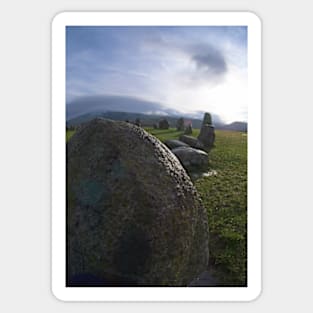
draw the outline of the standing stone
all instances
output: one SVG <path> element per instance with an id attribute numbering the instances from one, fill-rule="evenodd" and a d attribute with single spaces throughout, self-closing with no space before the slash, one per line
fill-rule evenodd
<path id="1" fill-rule="evenodd" d="M 203 121 L 200 132 L 197 138 L 203 144 L 205 148 L 211 149 L 213 147 L 215 139 L 215 134 L 214 127 L 212 124 L 212 120 L 211 115 L 210 113 L 206 113 L 205 112 Z"/>
<path id="2" fill-rule="evenodd" d="M 76 132 L 67 144 L 67 286 L 84 285 L 95 286 L 99 285 L 178 286 L 187 286 L 194 278 L 207 269 L 208 259 L 208 223 L 206 211 L 188 175 L 176 157 L 157 139 L 142 129 L 128 123 L 102 119 L 94 119 Z"/>
<path id="3" fill-rule="evenodd" d="M 184 131 L 184 117 L 183 119 L 182 117 L 178 119 L 176 125 L 177 132 L 178 131 Z"/>
<path id="4" fill-rule="evenodd" d="M 192 127 L 190 123 L 186 128 L 184 134 L 189 135 L 193 134 L 192 133 Z"/>
<path id="5" fill-rule="evenodd" d="M 207 148 L 212 148 L 214 144 L 215 138 L 215 134 L 214 127 L 211 125 L 202 125 L 200 132 L 200 133 L 198 136 L 198 140 L 203 143 L 204 147 Z"/>
<path id="6" fill-rule="evenodd" d="M 207 125 L 205 124 L 209 125 L 212 125 L 212 118 L 210 113 L 205 113 L 204 116 L 203 120 L 202 125 Z"/>

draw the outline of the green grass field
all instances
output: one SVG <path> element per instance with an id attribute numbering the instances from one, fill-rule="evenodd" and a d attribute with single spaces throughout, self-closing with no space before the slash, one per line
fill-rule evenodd
<path id="1" fill-rule="evenodd" d="M 216 136 L 215 147 L 210 151 L 208 169 L 214 170 L 218 173 L 212 176 L 199 178 L 194 182 L 208 213 L 209 224 L 210 266 L 210 271 L 217 279 L 220 285 L 229 286 L 245 286 L 247 281 L 246 268 L 247 270 L 247 134 L 239 132 L 226 131 L 216 130 Z M 148 128 L 145 129 L 162 141 L 169 139 L 177 139 L 182 132 L 179 132 L 174 129 L 163 130 Z M 199 133 L 199 129 L 194 129 L 192 135 L 196 137 Z M 72 136 L 74 132 L 67 132 L 67 140 Z"/>
<path id="2" fill-rule="evenodd" d="M 215 147 L 209 154 L 209 167 L 217 171 L 217 175 L 200 179 L 195 182 L 196 188 L 201 195 L 208 212 L 210 240 L 210 264 L 212 269 L 216 274 L 222 284 L 229 285 L 246 285 L 247 251 L 247 147 L 247 135 L 240 132 L 220 131 L 216 131 L 216 140 Z"/>

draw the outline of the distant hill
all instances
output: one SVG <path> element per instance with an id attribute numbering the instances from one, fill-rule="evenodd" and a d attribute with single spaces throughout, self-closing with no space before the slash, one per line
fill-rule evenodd
<path id="1" fill-rule="evenodd" d="M 84 96 L 78 97 L 66 103 L 66 120 L 69 121 L 76 118 L 80 118 L 85 115 L 97 116 L 105 112 L 115 112 L 124 113 L 125 118 L 111 118 L 114 119 L 132 119 L 133 116 L 126 117 L 127 113 L 134 113 L 138 116 L 138 113 L 151 116 L 149 118 L 155 117 L 159 118 L 163 116 L 168 118 L 173 117 L 176 119 L 178 117 L 183 117 L 186 119 L 195 121 L 194 127 L 200 127 L 195 120 L 202 120 L 205 111 L 195 111 L 191 113 L 183 113 L 160 103 L 129 96 L 105 95 L 95 95 L 93 96 Z M 216 127 L 223 124 L 223 123 L 219 116 L 211 112 L 213 120 Z"/>
<path id="2" fill-rule="evenodd" d="M 169 121 L 170 127 L 176 127 L 176 123 L 178 119 L 182 115 L 177 115 L 167 116 L 155 114 L 145 114 L 141 113 L 125 112 L 108 111 L 106 112 L 95 112 L 84 114 L 74 118 L 67 121 L 67 127 L 75 127 L 87 122 L 97 117 L 107 118 L 108 119 L 125 121 L 134 122 L 138 118 L 140 119 L 142 126 L 147 127 L 153 127 L 153 124 L 157 124 L 161 119 L 165 118 Z M 219 121 L 216 124 L 214 121 L 214 114 L 213 116 L 213 123 L 216 129 L 225 130 L 239 131 L 243 132 L 247 132 L 247 122 L 234 122 L 230 124 L 224 124 Z M 190 118 L 184 116 L 185 121 L 189 121 L 192 123 L 192 127 L 200 129 L 202 124 L 202 119 Z"/>
<path id="3" fill-rule="evenodd" d="M 94 96 L 85 96 L 79 97 L 71 101 L 66 104 L 66 114 L 67 126 L 77 126 L 83 123 L 87 122 L 96 117 L 101 117 L 116 120 L 128 121 L 132 122 L 139 118 L 143 126 L 150 127 L 159 122 L 163 118 L 167 119 L 171 127 L 176 127 L 177 118 L 183 117 L 187 121 L 191 122 L 193 128 L 201 128 L 202 119 L 205 112 L 199 111 L 191 113 L 183 113 L 167 107 L 160 103 L 145 100 L 134 97 L 127 96 L 107 95 L 96 95 Z M 213 123 L 216 129 L 223 129 L 247 132 L 247 123 L 243 122 L 234 122 L 227 125 L 223 123 L 219 116 L 211 112 Z"/>
<path id="4" fill-rule="evenodd" d="M 222 129 L 236 131 L 247 132 L 247 123 L 245 122 L 234 122 L 223 126 Z"/>
<path id="5" fill-rule="evenodd" d="M 86 114 L 112 111 L 117 112 L 128 112 L 133 113 L 140 112 L 144 114 L 174 115 L 178 114 L 179 112 L 172 109 L 166 107 L 160 103 L 145 100 L 134 97 L 127 96 L 107 95 L 96 95 L 94 96 L 85 96 L 79 97 L 71 101 L 66 103 L 66 119 L 69 120 L 80 116 Z"/>
<path id="6" fill-rule="evenodd" d="M 67 127 L 73 126 L 77 126 L 81 124 L 85 123 L 97 117 L 101 117 L 110 119 L 115 120 L 134 122 L 138 118 L 140 119 L 142 126 L 148 127 L 152 127 L 154 123 L 157 124 L 161 119 L 165 118 L 169 121 L 170 127 L 176 127 L 177 119 L 182 116 L 167 116 L 155 114 L 148 114 L 128 112 L 122 112 L 108 111 L 106 112 L 95 112 L 82 115 L 67 121 Z M 200 128 L 201 126 L 202 120 L 193 118 L 185 118 L 186 121 L 189 120 L 194 128 Z"/>

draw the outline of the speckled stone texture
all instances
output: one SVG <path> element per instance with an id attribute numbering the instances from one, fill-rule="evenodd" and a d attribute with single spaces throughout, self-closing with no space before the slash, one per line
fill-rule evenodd
<path id="1" fill-rule="evenodd" d="M 80 277 L 92 277 L 95 281 L 89 280 L 88 285 L 99 285 L 99 281 L 110 285 L 110 279 L 116 285 L 130 285 L 161 286 L 185 286 L 207 268 L 208 258 L 208 229 L 207 214 L 189 177 L 177 159 L 166 146 L 141 128 L 131 124 L 103 119 L 95 119 L 77 131 L 67 144 L 67 285 L 69 286 Z"/>

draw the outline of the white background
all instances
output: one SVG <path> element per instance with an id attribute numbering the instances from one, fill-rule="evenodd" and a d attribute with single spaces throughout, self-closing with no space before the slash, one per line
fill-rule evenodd
<path id="1" fill-rule="evenodd" d="M 313 22 L 310 1 L 202 0 L 171 0 L 146 1 L 118 0 L 104 1 L 90 0 L 20 1 L 13 0 L 1 3 L 0 12 L 0 208 L 0 309 L 4 312 L 104 312 L 121 312 L 125 311 L 142 312 L 178 311 L 185 312 L 192 310 L 199 312 L 263 312 L 267 310 L 299 310 L 306 313 L 312 310 L 312 240 L 313 202 L 312 166 L 313 154 L 312 126 L 313 110 L 312 92 L 313 48 L 312 36 Z M 65 303 L 55 300 L 50 291 L 50 93 L 50 22 L 55 14 L 65 10 L 221 10 L 252 11 L 259 15 L 263 22 L 263 293 L 258 299 L 250 303 Z"/>

